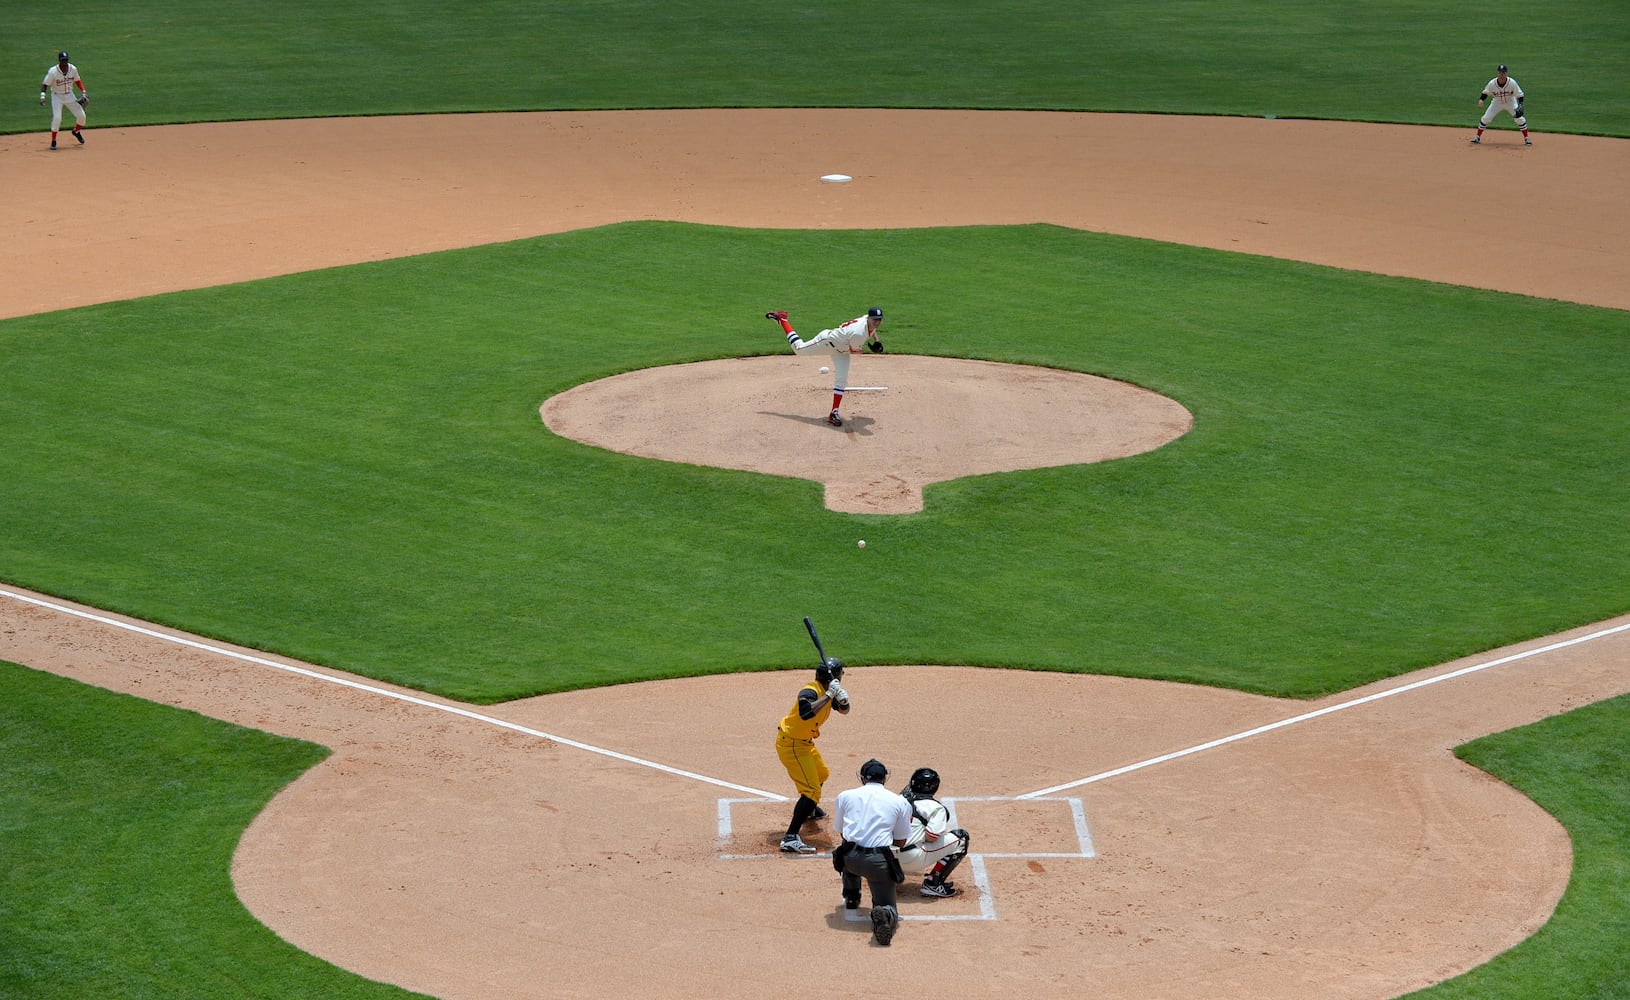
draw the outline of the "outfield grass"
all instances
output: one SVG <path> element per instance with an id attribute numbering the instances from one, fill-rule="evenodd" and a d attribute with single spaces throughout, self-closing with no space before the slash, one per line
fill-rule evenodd
<path id="1" fill-rule="evenodd" d="M 38 1000 L 218 998 L 403 998 L 416 995 L 356 977 L 292 947 L 253 918 L 236 899 L 230 881 L 231 856 L 246 826 L 280 788 L 328 755 L 324 748 L 257 732 L 0 661 L 0 784 L 5 790 L 0 829 L 6 859 L 0 873 L 0 996 Z"/>
<path id="2" fill-rule="evenodd" d="M 650 107 L 942 107 L 1160 112 L 1340 119 L 1469 126 L 1477 93 L 1503 60 L 1528 92 L 1536 129 L 1630 136 L 1630 106 L 1620 91 L 1630 72 L 1630 6 L 1619 0 L 1550 0 L 1507 12 L 1467 4 L 1306 0 L 1240 0 L 1224 5 L 1198 0 L 1102 0 L 1088 4 L 1011 0 L 973 4 L 840 1 L 772 5 L 744 0 L 572 2 L 521 0 L 339 4 L 316 0 L 171 0 L 139 4 L 86 0 L 65 20 L 60 9 L 38 4 L 7 12 L 0 64 L 13 67 L 18 95 L 45 73 L 59 47 L 69 48 L 91 91 L 93 126 L 210 120 L 433 112 Z M 40 131 L 48 120 L 32 100 L 0 104 L 0 132 Z"/>
<path id="3" fill-rule="evenodd" d="M 642 223 L 102 306 L 0 323 L 0 351 L 15 360 L 0 419 L 13 473 L 0 482 L 5 575 L 24 586 L 459 698 L 486 701 L 626 680 L 804 664 L 800 617 L 841 601 L 844 615 L 823 625 L 833 647 L 855 662 L 971 663 L 1183 679 L 1287 696 L 1322 693 L 1621 613 L 1630 567 L 1609 542 L 1630 519 L 1630 409 L 1630 314 L 1042 226 L 889 232 L 773 232 Z M 1193 432 L 1161 450 L 1121 461 L 971 478 L 929 487 L 923 514 L 856 516 L 824 511 L 818 483 L 624 457 L 558 438 L 543 429 L 536 408 L 547 396 L 581 382 L 648 365 L 785 351 L 761 317 L 765 303 L 788 306 L 814 324 L 875 302 L 889 306 L 894 350 L 1055 366 L 1128 380 L 1174 397 L 1196 415 Z"/>

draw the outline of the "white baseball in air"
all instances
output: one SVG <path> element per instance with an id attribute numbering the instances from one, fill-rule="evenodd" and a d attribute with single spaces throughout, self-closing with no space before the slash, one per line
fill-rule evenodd
<path id="1" fill-rule="evenodd" d="M 865 540 L 859 540 L 857 544 L 858 548 L 864 549 L 866 546 Z"/>
<path id="2" fill-rule="evenodd" d="M 830 369 L 826 366 L 821 366 L 819 370 L 820 373 L 823 374 L 829 373 Z"/>

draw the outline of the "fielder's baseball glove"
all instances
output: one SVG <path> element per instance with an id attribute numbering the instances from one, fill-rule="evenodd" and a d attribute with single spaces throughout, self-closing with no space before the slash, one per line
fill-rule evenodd
<path id="1" fill-rule="evenodd" d="M 82 107 L 88 106 L 89 101 L 87 96 L 81 96 L 77 98 L 77 103 Z"/>
<path id="2" fill-rule="evenodd" d="M 884 344 L 879 340 L 874 340 L 867 343 L 868 348 L 872 353 L 877 354 L 884 353 Z"/>

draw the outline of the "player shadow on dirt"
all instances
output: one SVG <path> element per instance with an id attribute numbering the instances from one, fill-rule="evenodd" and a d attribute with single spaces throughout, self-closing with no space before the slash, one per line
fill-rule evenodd
<path id="1" fill-rule="evenodd" d="M 845 416 L 843 427 L 832 427 L 832 431 L 870 435 L 876 422 L 875 418 L 863 416 Z M 761 416 L 775 417 L 817 426 L 829 426 L 827 417 L 820 417 L 761 410 L 757 413 Z"/>

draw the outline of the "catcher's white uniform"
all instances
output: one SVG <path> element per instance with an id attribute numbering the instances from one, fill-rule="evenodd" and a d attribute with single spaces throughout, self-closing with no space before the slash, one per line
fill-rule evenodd
<path id="1" fill-rule="evenodd" d="M 953 830 L 949 809 L 935 798 L 921 797 L 911 801 L 913 816 L 910 834 L 905 845 L 898 853 L 902 871 L 913 875 L 929 873 L 939 862 L 966 855 L 969 843 L 959 830 Z"/>
<path id="2" fill-rule="evenodd" d="M 81 96 L 88 97 L 76 66 L 69 62 L 52 65 L 41 82 L 42 97 L 49 95 L 52 108 L 51 129 L 54 143 L 56 134 L 60 128 L 63 107 L 68 106 L 76 120 L 76 127 L 83 126 L 86 120 L 85 110 L 78 102 L 74 93 L 76 86 Z"/>

